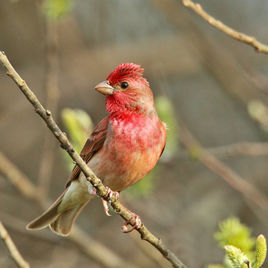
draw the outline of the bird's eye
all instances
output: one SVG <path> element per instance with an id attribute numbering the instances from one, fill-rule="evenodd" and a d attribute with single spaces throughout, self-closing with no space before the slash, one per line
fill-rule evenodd
<path id="1" fill-rule="evenodd" d="M 120 86 L 122 89 L 126 89 L 128 87 L 128 83 L 126 82 L 122 82 L 120 85 Z"/>

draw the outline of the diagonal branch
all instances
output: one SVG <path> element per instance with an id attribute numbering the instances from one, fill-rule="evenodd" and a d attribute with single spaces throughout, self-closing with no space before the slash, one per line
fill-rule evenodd
<path id="1" fill-rule="evenodd" d="M 240 156 L 248 156 L 255 157 L 264 156 L 268 155 L 268 142 L 237 142 L 239 143 L 235 143 L 221 146 L 213 147 L 208 147 L 204 148 L 206 151 L 215 157 L 223 159 Z M 182 149 L 178 155 L 172 158 L 172 161 L 176 162 L 179 159 L 188 159 L 192 157 L 191 152 L 192 151 L 187 150 L 183 151 Z"/>
<path id="2" fill-rule="evenodd" d="M 206 149 L 202 147 L 200 143 L 198 142 L 185 125 L 180 119 L 179 123 L 180 135 L 182 143 L 184 144 L 189 151 L 194 151 L 198 158 L 201 163 L 202 163 L 209 169 L 220 176 L 223 179 L 234 189 L 242 194 L 246 198 L 252 201 L 257 205 L 263 209 L 268 210 L 268 198 L 264 193 L 249 182 L 244 179 L 238 174 L 224 163 L 217 158 L 210 152 Z"/>
<path id="3" fill-rule="evenodd" d="M 0 237 L 4 242 L 9 251 L 12 258 L 14 260 L 18 267 L 23 268 L 29 268 L 30 266 L 24 259 L 18 250 L 16 246 L 12 240 L 4 226 L 0 220 Z"/>
<path id="4" fill-rule="evenodd" d="M 66 238 L 68 239 L 78 246 L 90 257 L 102 264 L 103 267 L 111 268 L 120 267 L 124 267 L 135 268 L 135 266 L 127 262 L 120 258 L 117 254 L 100 243 L 91 237 L 82 230 L 78 226 L 74 225 L 71 234 Z M 11 182 L 15 187 L 21 194 L 23 196 L 37 202 L 44 210 L 48 205 L 49 201 L 45 199 L 40 192 L 38 187 L 33 184 L 25 174 L 23 174 L 0 150 L 0 170 Z M 20 226 L 27 225 L 22 222 L 18 223 L 19 219 L 5 214 L 1 211 L 0 216 L 5 219 L 5 222 L 9 224 L 12 228 L 20 228 Z M 31 232 L 31 235 L 35 234 L 36 238 L 36 232 Z M 23 231 L 26 231 L 25 227 Z M 38 238 L 40 239 L 40 235 Z"/>
<path id="5" fill-rule="evenodd" d="M 76 163 L 84 174 L 87 179 L 96 189 L 97 195 L 102 198 L 110 202 L 112 206 L 116 213 L 120 215 L 123 219 L 129 222 L 133 227 L 135 223 L 132 221 L 133 213 L 124 207 L 114 196 L 110 200 L 107 190 L 100 179 L 96 176 L 79 155 L 69 141 L 67 137 L 60 129 L 54 120 L 50 111 L 45 109 L 23 79 L 19 75 L 10 63 L 4 52 L 0 52 L 0 61 L 7 70 L 7 74 L 16 84 L 29 101 L 33 106 L 35 110 L 45 122 L 50 130 L 60 143 L 62 148 L 67 151 L 70 156 Z M 186 267 L 177 257 L 173 252 L 166 247 L 160 239 L 156 237 L 142 224 L 142 226 L 136 230 L 140 233 L 142 239 L 148 242 L 161 252 L 164 257 L 175 267 L 180 268 Z"/>
<path id="6" fill-rule="evenodd" d="M 67 238 L 82 249 L 86 254 L 100 263 L 106 268 L 123 267 L 134 268 L 137 267 L 123 260 L 114 252 L 95 240 L 76 225 L 74 225 L 71 234 Z M 49 202 L 41 193 L 38 187 L 33 184 L 25 174 L 23 174 L 0 150 L 0 172 L 4 174 L 5 176 L 23 196 L 37 202 L 41 207 L 45 209 L 49 203 Z M 148 248 L 137 236 L 132 233 L 130 233 L 132 237 L 147 257 L 153 261 L 158 263 L 161 267 L 165 267 L 166 261 L 160 256 L 162 255 L 155 254 L 154 248 Z M 0 216 L 9 227 L 21 232 L 26 232 L 26 228 L 21 227 L 27 225 L 23 221 L 10 215 L 1 212 Z M 43 239 L 48 239 L 47 234 L 44 238 L 44 233 L 29 232 L 34 238 Z M 55 240 L 51 241 L 55 243 Z"/>
<path id="7" fill-rule="evenodd" d="M 200 16 L 206 21 L 213 26 L 227 35 L 237 40 L 247 44 L 255 48 L 255 50 L 261 53 L 263 53 L 268 54 L 268 46 L 258 41 L 255 37 L 247 35 L 243 33 L 237 31 L 226 25 L 220 21 L 215 19 L 215 18 L 210 15 L 205 11 L 203 9 L 201 5 L 193 2 L 190 0 L 182 0 L 183 5 L 191 9 Z"/>

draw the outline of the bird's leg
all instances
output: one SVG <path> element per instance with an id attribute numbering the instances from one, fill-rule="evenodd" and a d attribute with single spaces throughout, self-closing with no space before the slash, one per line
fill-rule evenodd
<path id="1" fill-rule="evenodd" d="M 135 229 L 139 229 L 142 225 L 142 223 L 140 217 L 134 213 L 133 212 L 130 220 L 125 222 L 125 223 L 122 227 L 122 232 L 127 233 L 131 232 Z M 119 192 L 113 191 L 108 187 L 106 186 L 107 195 L 111 200 L 113 197 L 114 196 L 117 201 L 119 198 Z M 105 199 L 102 198 L 102 201 L 105 213 L 107 216 L 111 216 L 109 212 L 109 208 L 108 203 Z M 132 225 L 132 227 L 128 229 L 128 225 Z"/>
<path id="2" fill-rule="evenodd" d="M 106 186 L 107 193 L 110 199 L 114 198 L 112 197 L 114 196 L 117 201 L 119 198 L 119 192 L 113 191 L 108 187 Z"/>
<path id="3" fill-rule="evenodd" d="M 119 198 L 119 193 L 115 191 L 113 191 L 108 187 L 106 187 L 107 193 L 110 199 L 112 199 L 113 195 L 117 201 Z M 107 216 L 111 216 L 109 212 L 109 209 L 108 202 L 104 199 L 102 197 L 102 201 L 105 213 Z"/>
<path id="4" fill-rule="evenodd" d="M 125 207 L 125 209 L 127 209 L 131 214 L 131 218 L 123 224 L 121 228 L 123 233 L 127 233 L 131 232 L 135 229 L 139 229 L 142 225 L 142 223 L 140 217 L 134 213 L 130 211 Z M 128 228 L 128 226 L 129 225 L 132 227 Z"/>
<path id="5" fill-rule="evenodd" d="M 141 220 L 139 216 L 133 213 L 132 212 L 132 216 L 130 220 L 125 222 L 125 223 L 122 227 L 122 231 L 123 233 L 127 233 L 131 232 L 135 229 L 139 229 L 142 225 L 142 224 Z M 130 228 L 128 228 L 128 225 L 132 225 L 132 227 Z"/>
<path id="6" fill-rule="evenodd" d="M 107 216 L 111 216 L 110 212 L 109 214 L 109 209 L 108 202 L 104 199 L 102 197 L 102 202 L 104 209 L 104 211 Z"/>

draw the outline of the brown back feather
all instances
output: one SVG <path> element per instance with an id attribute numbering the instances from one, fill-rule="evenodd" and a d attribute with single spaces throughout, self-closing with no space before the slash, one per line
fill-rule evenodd
<path id="1" fill-rule="evenodd" d="M 106 139 L 106 137 L 108 126 L 109 119 L 108 116 L 107 116 L 98 123 L 91 135 L 86 142 L 80 154 L 81 157 L 87 164 L 93 156 L 101 149 Z M 72 173 L 66 185 L 66 189 L 69 186 L 72 181 L 77 179 L 78 178 L 81 171 L 79 167 L 76 164 L 73 169 Z"/>

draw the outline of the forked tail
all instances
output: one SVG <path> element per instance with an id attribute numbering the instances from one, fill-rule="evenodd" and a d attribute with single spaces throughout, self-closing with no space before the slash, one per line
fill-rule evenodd
<path id="1" fill-rule="evenodd" d="M 81 211 L 83 207 L 87 204 L 88 200 L 83 203 L 79 204 L 73 208 L 63 211 L 64 212 L 59 212 L 59 207 L 62 201 L 64 194 L 65 194 L 67 189 L 66 189 L 50 207 L 41 215 L 29 223 L 26 227 L 28 229 L 35 229 L 39 230 L 44 228 L 48 226 L 50 227 L 52 231 L 56 232 L 59 235 L 66 236 L 70 233 L 72 225 Z"/>

